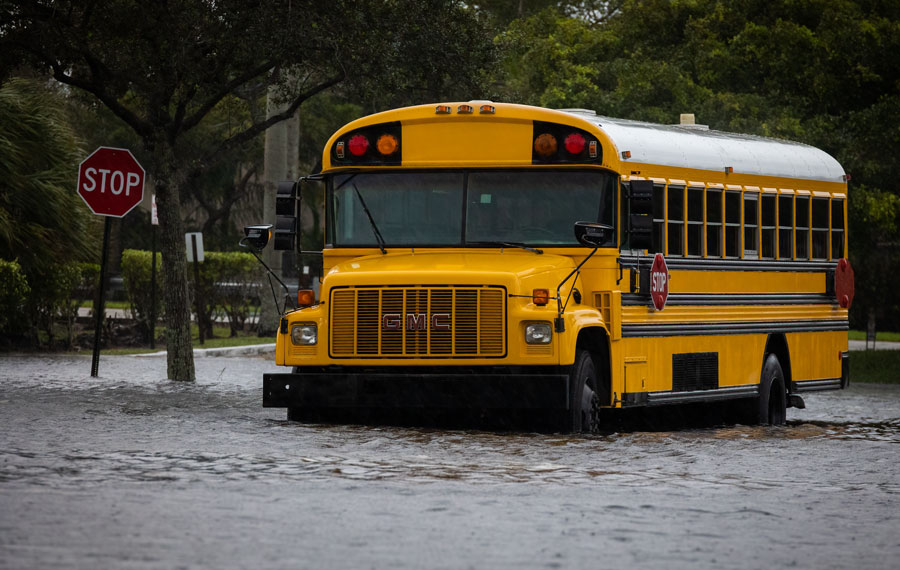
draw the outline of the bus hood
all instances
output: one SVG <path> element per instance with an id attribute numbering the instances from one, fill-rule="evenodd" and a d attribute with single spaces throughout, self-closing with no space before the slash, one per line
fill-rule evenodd
<path id="1" fill-rule="evenodd" d="M 573 260 L 569 257 L 545 253 L 541 254 L 513 248 L 504 248 L 501 252 L 497 250 L 470 250 L 463 252 L 388 253 L 356 258 L 336 265 L 326 275 L 328 286 L 373 286 L 396 285 L 404 286 L 431 285 L 503 285 L 510 289 L 518 289 L 517 285 L 527 280 L 530 286 L 552 288 L 574 268 Z M 543 283 L 533 283 L 535 278 Z"/>

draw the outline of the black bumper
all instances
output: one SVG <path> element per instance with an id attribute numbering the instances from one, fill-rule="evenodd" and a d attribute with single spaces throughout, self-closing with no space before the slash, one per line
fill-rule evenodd
<path id="1" fill-rule="evenodd" d="M 263 374 L 263 407 L 350 408 L 434 408 L 505 409 L 566 409 L 568 405 L 569 379 L 565 373 L 516 374 L 481 374 L 441 372 L 433 373 L 410 373 L 408 369 L 401 372 L 308 372 Z"/>

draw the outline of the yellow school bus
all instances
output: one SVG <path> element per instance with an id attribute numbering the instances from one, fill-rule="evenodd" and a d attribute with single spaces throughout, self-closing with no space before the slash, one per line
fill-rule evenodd
<path id="1" fill-rule="evenodd" d="M 699 125 L 660 125 L 610 118 L 582 109 L 555 110 L 512 104 L 475 101 L 414 106 L 375 114 L 346 124 L 327 141 L 318 178 L 326 185 L 324 272 L 317 295 L 300 291 L 300 307 L 281 316 L 275 360 L 292 371 L 264 376 L 264 406 L 287 408 L 289 419 L 302 420 L 315 410 L 343 408 L 390 408 L 520 410 L 556 416 L 565 431 L 591 431 L 606 409 L 729 400 L 745 423 L 784 424 L 787 407 L 803 405 L 802 392 L 844 388 L 848 383 L 848 311 L 853 295 L 852 271 L 847 261 L 847 178 L 841 166 L 825 152 L 799 143 L 709 130 Z M 292 244 L 295 222 L 279 218 L 275 238 Z M 296 200 L 294 187 L 279 197 L 282 204 Z"/>

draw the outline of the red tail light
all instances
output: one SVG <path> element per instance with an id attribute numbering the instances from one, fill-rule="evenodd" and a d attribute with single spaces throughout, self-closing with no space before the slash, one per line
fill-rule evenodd
<path id="1" fill-rule="evenodd" d="M 347 146 L 351 154 L 358 157 L 363 156 L 367 152 L 369 145 L 368 139 L 362 135 L 355 135 L 349 139 Z"/>
<path id="2" fill-rule="evenodd" d="M 565 138 L 564 145 L 567 152 L 572 155 L 579 155 L 585 150 L 586 142 L 584 136 L 578 133 L 572 133 Z"/>

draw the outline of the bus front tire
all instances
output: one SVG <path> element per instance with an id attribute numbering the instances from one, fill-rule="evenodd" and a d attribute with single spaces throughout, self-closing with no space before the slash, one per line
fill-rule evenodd
<path id="1" fill-rule="evenodd" d="M 599 400 L 596 389 L 598 380 L 595 365 L 590 353 L 586 350 L 579 350 L 570 375 L 569 407 L 565 429 L 572 433 L 590 433 L 596 430 L 598 422 Z"/>

